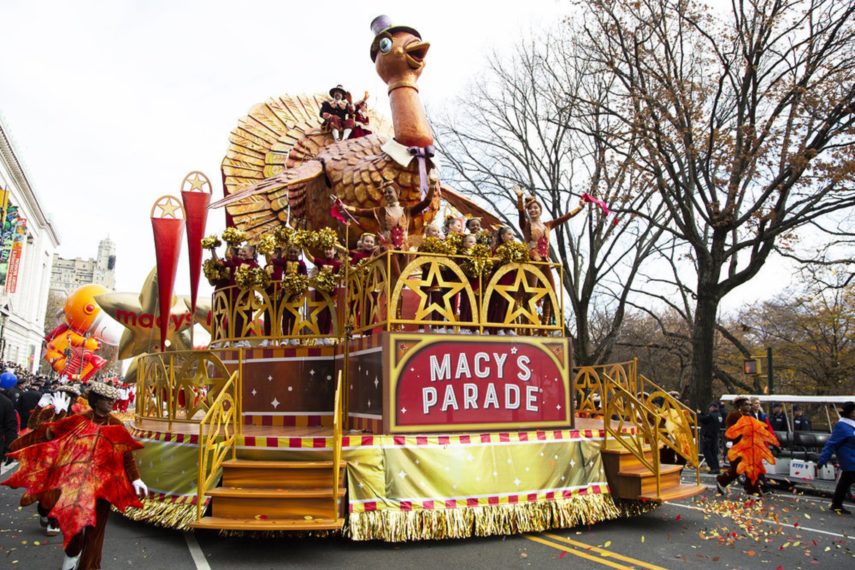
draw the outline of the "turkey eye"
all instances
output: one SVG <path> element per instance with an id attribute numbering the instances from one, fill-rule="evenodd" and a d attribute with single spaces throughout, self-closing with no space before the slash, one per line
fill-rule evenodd
<path id="1" fill-rule="evenodd" d="M 393 42 L 390 38 L 386 37 L 379 40 L 379 47 L 380 51 L 384 53 L 388 53 L 391 51 Z"/>

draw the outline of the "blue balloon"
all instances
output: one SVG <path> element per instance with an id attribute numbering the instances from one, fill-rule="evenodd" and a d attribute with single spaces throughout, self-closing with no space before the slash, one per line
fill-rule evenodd
<path id="1" fill-rule="evenodd" d="M 17 382 L 17 376 L 13 372 L 7 371 L 0 374 L 0 388 L 5 389 L 9 389 L 16 386 Z"/>

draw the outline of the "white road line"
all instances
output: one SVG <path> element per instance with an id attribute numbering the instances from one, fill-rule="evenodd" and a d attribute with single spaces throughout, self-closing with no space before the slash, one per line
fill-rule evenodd
<path id="1" fill-rule="evenodd" d="M 848 536 L 843 534 L 835 533 L 800 525 L 796 526 L 786 523 L 780 522 L 780 523 L 773 520 L 760 518 L 762 519 L 753 519 L 755 520 L 764 522 L 768 524 L 792 528 L 801 531 L 808 531 L 831 536 L 848 540 L 855 540 L 855 537 Z M 666 504 L 673 506 L 703 512 L 707 512 L 703 509 L 698 507 L 672 502 L 669 502 Z"/>
<path id="2" fill-rule="evenodd" d="M 212 570 L 195 536 L 194 532 L 184 532 L 185 539 L 190 553 L 197 570 Z"/>

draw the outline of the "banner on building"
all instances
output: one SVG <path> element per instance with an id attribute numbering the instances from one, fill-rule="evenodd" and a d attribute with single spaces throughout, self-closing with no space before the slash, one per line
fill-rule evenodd
<path id="1" fill-rule="evenodd" d="M 2 220 L 0 220 L 0 286 L 5 286 L 7 282 L 9 263 L 11 256 L 12 248 L 19 218 L 19 214 L 18 207 L 12 204 L 8 197 L 9 191 L 4 191 L 1 197 L 3 199 Z"/>
<path id="2" fill-rule="evenodd" d="M 6 291 L 10 294 L 15 293 L 16 289 L 19 270 L 22 253 L 27 234 L 27 220 L 23 218 L 18 218 L 12 238 L 11 252 L 10 254 L 6 279 Z"/>

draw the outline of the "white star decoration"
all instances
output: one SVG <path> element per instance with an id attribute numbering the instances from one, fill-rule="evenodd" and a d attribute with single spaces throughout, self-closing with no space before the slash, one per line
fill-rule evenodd
<path id="1" fill-rule="evenodd" d="M 406 478 L 407 475 L 406 474 L 403 470 L 401 470 L 398 475 L 400 479 Z"/>
<path id="2" fill-rule="evenodd" d="M 405 414 L 407 413 L 407 409 L 404 407 L 402 407 L 400 411 L 401 411 L 401 414 Z"/>
<path id="3" fill-rule="evenodd" d="M 315 375 L 315 371 L 316 370 L 312 369 L 309 371 L 310 375 L 314 376 Z"/>
<path id="4" fill-rule="evenodd" d="M 254 397 L 257 393 L 257 391 L 254 387 L 253 390 L 251 392 Z"/>
<path id="5" fill-rule="evenodd" d="M 515 346 L 511 348 L 511 353 L 515 355 L 518 351 L 518 348 Z"/>
<path id="6" fill-rule="evenodd" d="M 272 381 L 273 378 L 272 375 L 269 375 L 267 378 L 268 382 Z"/>
<path id="7" fill-rule="evenodd" d="M 332 379 L 332 375 L 327 375 L 326 378 L 326 380 L 331 381 Z"/>
<path id="8" fill-rule="evenodd" d="M 380 382 L 378 378 L 375 375 L 374 386 L 375 384 L 375 389 L 377 388 Z"/>
<path id="9" fill-rule="evenodd" d="M 559 403 L 557 406 L 556 404 L 556 409 L 559 410 L 561 410 L 561 406 Z"/>
<path id="10" fill-rule="evenodd" d="M 290 393 L 291 392 L 293 391 L 293 387 L 292 386 L 288 386 L 287 389 Z"/>
<path id="11" fill-rule="evenodd" d="M 571 459 L 569 463 L 569 464 L 572 469 L 575 465 L 575 461 Z"/>
<path id="12" fill-rule="evenodd" d="M 519 486 L 521 483 L 521 481 L 517 478 L 515 478 L 513 482 L 515 486 Z"/>
<path id="13" fill-rule="evenodd" d="M 275 410 L 280 404 L 280 403 L 275 397 L 274 399 L 271 403 Z"/>
<path id="14" fill-rule="evenodd" d="M 372 407 L 371 406 L 371 400 L 368 400 L 367 403 L 368 408 Z"/>

